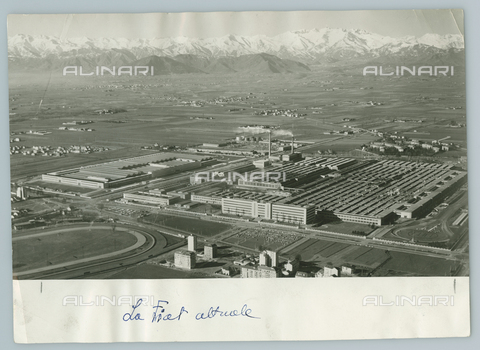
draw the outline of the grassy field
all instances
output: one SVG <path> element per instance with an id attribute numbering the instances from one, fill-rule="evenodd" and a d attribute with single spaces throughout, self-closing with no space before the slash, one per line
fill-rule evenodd
<path id="1" fill-rule="evenodd" d="M 197 234 L 206 237 L 211 237 L 216 235 L 230 228 L 231 226 L 227 224 L 203 220 L 195 218 L 188 218 L 175 216 L 171 216 L 160 214 L 152 214 L 147 216 L 144 220 L 150 223 L 157 224 L 188 232 L 193 234 Z"/>
<path id="2" fill-rule="evenodd" d="M 112 229 L 92 227 L 90 230 L 88 227 L 79 228 L 65 229 L 65 231 L 37 237 L 30 238 L 13 242 L 13 267 L 15 272 L 17 272 L 45 266 L 54 265 L 79 259 L 93 257 L 103 254 L 114 252 L 131 246 L 136 243 L 137 239 L 129 233 L 121 230 L 112 231 Z"/>
<path id="3" fill-rule="evenodd" d="M 212 278 L 212 276 L 196 271 L 188 271 L 176 269 L 169 268 L 161 266 L 148 264 L 142 264 L 125 270 L 108 277 L 105 279 L 166 279 L 205 278 Z"/>
<path id="4" fill-rule="evenodd" d="M 396 275 L 429 276 L 450 276 L 450 268 L 455 269 L 458 265 L 458 263 L 440 258 L 429 257 L 397 252 L 390 252 L 392 258 L 384 265 L 382 267 L 375 276 Z"/>
<path id="5" fill-rule="evenodd" d="M 317 145 L 308 149 L 311 152 L 331 150 L 337 152 L 341 152 L 350 151 L 356 149 L 361 149 L 361 146 L 375 140 L 377 138 L 370 134 L 366 134 L 362 135 L 357 135 L 353 136 L 345 137 L 341 139 L 326 143 Z"/>
<path id="6" fill-rule="evenodd" d="M 343 222 L 341 220 L 329 222 L 318 227 L 318 229 L 322 230 L 335 232 L 349 234 L 353 234 L 353 231 L 362 231 L 367 235 L 374 230 L 372 228 L 365 224 L 347 222 Z"/>
<path id="7" fill-rule="evenodd" d="M 408 228 L 406 229 L 397 230 L 396 234 L 400 237 L 405 239 L 409 241 L 413 238 L 415 242 L 421 243 L 438 242 L 442 242 L 450 240 L 450 236 L 439 228 L 437 228 L 429 232 L 426 230 Z"/>
<path id="8" fill-rule="evenodd" d="M 350 245 L 346 244 L 327 241 L 316 239 L 311 238 L 289 251 L 288 250 L 288 255 L 294 257 L 300 255 L 303 261 L 321 261 L 325 259 L 325 258 L 329 258 L 338 253 Z"/>
<path id="9" fill-rule="evenodd" d="M 357 265 L 374 268 L 388 259 L 388 255 L 383 250 L 365 247 L 359 247 L 352 252 L 343 256 L 343 259 L 350 264 Z"/>

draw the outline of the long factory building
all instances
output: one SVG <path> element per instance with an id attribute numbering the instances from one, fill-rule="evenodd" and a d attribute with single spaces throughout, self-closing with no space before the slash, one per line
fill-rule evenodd
<path id="1" fill-rule="evenodd" d="M 288 204 L 301 205 L 312 203 L 316 206 L 318 214 L 328 217 L 336 217 L 344 221 L 380 225 L 387 223 L 397 215 L 406 218 L 420 217 L 428 213 L 467 181 L 467 173 L 462 171 L 451 170 L 451 165 L 382 160 L 351 172 L 346 175 L 324 181 L 319 181 L 309 186 L 304 186 L 305 191 L 290 200 Z"/>
<path id="2" fill-rule="evenodd" d="M 158 177 L 180 172 L 197 169 L 201 167 L 203 158 L 202 156 L 168 153 L 157 153 L 148 155 L 114 161 L 72 169 L 48 173 L 42 175 L 42 180 L 47 182 L 87 188 L 98 189 L 120 187 Z"/>
<path id="3" fill-rule="evenodd" d="M 383 225 L 393 221 L 396 217 L 413 218 L 424 216 L 447 197 L 452 194 L 467 181 L 467 172 L 452 169 L 452 165 L 433 163 L 424 163 L 392 160 L 370 161 L 361 161 L 345 158 L 312 158 L 293 163 L 261 169 L 266 172 L 285 172 L 280 181 L 269 182 L 240 180 L 229 191 L 209 189 L 208 193 L 195 193 L 191 199 L 202 198 L 203 202 L 221 201 L 222 213 L 226 214 L 302 224 L 310 224 L 318 217 L 329 220 L 334 219 L 355 223 Z"/>

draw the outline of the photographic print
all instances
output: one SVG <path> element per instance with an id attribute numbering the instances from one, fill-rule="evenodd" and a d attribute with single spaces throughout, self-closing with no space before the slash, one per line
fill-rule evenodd
<path id="1" fill-rule="evenodd" d="M 394 11 L 336 11 L 145 14 L 10 15 L 8 19 L 9 97 L 12 241 L 14 286 L 45 294 L 49 286 L 137 284 L 136 280 L 162 286 L 219 284 L 227 290 L 266 283 L 270 286 L 320 286 L 335 294 L 337 288 L 422 283 L 428 288 L 445 282 L 450 292 L 431 290 L 425 294 L 395 294 L 388 300 L 378 293 L 360 295 L 359 307 L 410 305 L 409 310 L 427 305 L 436 312 L 455 309 L 454 296 L 460 286 L 466 294 L 459 335 L 468 330 L 468 286 L 469 264 L 465 65 L 463 14 L 461 10 L 402 10 Z M 119 321 L 132 323 L 141 320 L 140 306 L 147 301 L 155 323 L 164 307 L 155 297 L 133 298 Z M 170 314 L 172 319 L 226 316 L 221 307 L 208 312 L 190 312 L 183 304 Z M 94 300 L 85 296 L 62 294 L 59 306 L 77 306 Z M 232 313 L 248 319 L 261 318 L 254 308 L 243 302 Z M 108 305 L 119 306 L 120 292 L 109 290 Z M 315 289 L 307 287 L 306 303 L 315 301 Z M 281 340 L 281 335 L 259 335 L 257 340 Z M 95 306 L 104 306 L 102 296 L 96 295 Z M 106 341 L 130 341 L 114 337 Z M 321 334 L 312 339 L 331 339 Z M 350 338 L 340 333 L 332 338 Z"/>

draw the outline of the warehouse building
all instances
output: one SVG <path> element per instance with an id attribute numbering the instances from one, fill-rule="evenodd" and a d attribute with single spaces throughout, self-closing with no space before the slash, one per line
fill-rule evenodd
<path id="1" fill-rule="evenodd" d="M 42 180 L 48 182 L 95 189 L 99 189 L 120 187 L 154 178 L 201 168 L 203 157 L 192 155 L 181 155 L 170 153 L 158 153 L 149 155 L 131 158 L 66 170 L 48 173 L 42 175 Z"/>

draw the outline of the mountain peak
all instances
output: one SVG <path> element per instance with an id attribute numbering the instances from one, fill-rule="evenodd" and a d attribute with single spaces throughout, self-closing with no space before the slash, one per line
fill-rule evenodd
<path id="1" fill-rule="evenodd" d="M 253 54 L 267 54 L 289 59 L 298 60 L 305 62 L 324 61 L 333 57 L 337 60 L 349 57 L 377 57 L 388 54 L 395 54 L 401 50 L 405 50 L 422 45 L 422 50 L 461 50 L 464 46 L 463 36 L 455 34 L 444 35 L 429 33 L 420 37 L 408 36 L 400 38 L 394 38 L 374 33 L 361 29 L 330 28 L 325 27 L 299 30 L 287 32 L 271 37 L 260 35 L 249 36 L 232 34 L 221 37 L 201 38 L 178 37 L 129 39 L 123 38 L 69 38 L 62 40 L 58 37 L 18 34 L 9 38 L 8 45 L 9 57 L 13 59 L 37 59 L 51 57 L 59 57 L 75 59 L 79 54 L 91 57 L 102 55 L 106 52 L 114 50 L 121 51 L 139 59 L 154 55 L 160 57 L 171 57 L 190 54 L 205 58 L 234 57 Z"/>

